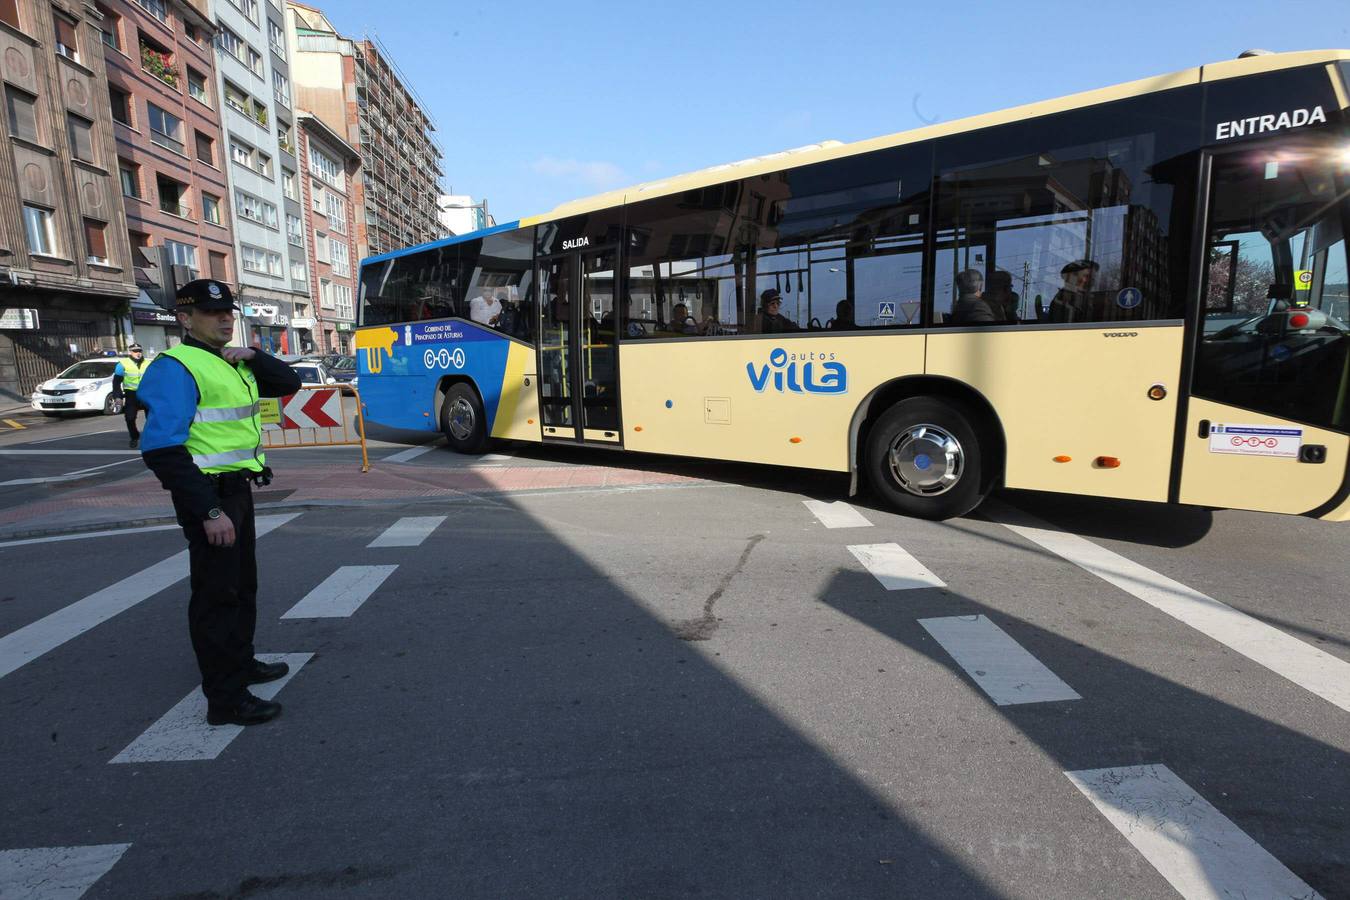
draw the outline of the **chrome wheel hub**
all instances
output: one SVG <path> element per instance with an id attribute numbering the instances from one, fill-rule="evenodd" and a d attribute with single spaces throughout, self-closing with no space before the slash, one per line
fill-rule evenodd
<path id="1" fill-rule="evenodd" d="M 458 440 L 468 440 L 474 432 L 476 420 L 473 407 L 466 399 L 458 398 L 452 402 L 448 415 L 448 426 L 453 437 Z"/>
<path id="2" fill-rule="evenodd" d="M 964 473 L 965 464 L 963 451 L 959 442 L 946 431 L 931 424 L 920 424 L 908 428 L 892 441 L 888 454 L 890 470 L 898 485 L 911 494 L 928 497 L 945 493 L 956 485 Z"/>

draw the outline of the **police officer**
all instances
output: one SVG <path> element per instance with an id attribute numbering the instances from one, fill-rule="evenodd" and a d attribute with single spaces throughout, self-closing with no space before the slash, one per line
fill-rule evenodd
<path id="1" fill-rule="evenodd" d="M 159 354 L 143 377 L 138 394 L 148 413 L 141 449 L 144 461 L 171 493 L 177 517 L 189 544 L 190 574 L 189 630 L 208 704 L 207 719 L 210 724 L 256 725 L 279 715 L 280 704 L 260 699 L 248 692 L 248 685 L 274 680 L 288 673 L 286 663 L 267 664 L 253 658 L 257 584 L 254 511 L 249 482 L 267 483 L 271 477 L 261 445 L 260 397 L 288 396 L 301 388 L 300 378 L 289 366 L 255 348 L 229 347 L 237 308 L 227 284 L 202 278 L 184 285 L 177 293 L 177 317 L 186 334 L 183 342 Z"/>
<path id="2" fill-rule="evenodd" d="M 124 415 L 130 440 L 130 449 L 138 448 L 140 433 L 137 427 L 137 416 L 142 406 L 138 402 L 138 390 L 140 381 L 149 363 L 144 359 L 143 348 L 136 342 L 128 347 L 128 357 L 120 360 L 114 372 L 112 396 L 124 399 Z"/>

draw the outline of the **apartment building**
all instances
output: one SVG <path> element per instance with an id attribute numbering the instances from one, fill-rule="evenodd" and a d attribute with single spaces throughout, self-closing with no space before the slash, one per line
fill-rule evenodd
<path id="1" fill-rule="evenodd" d="M 103 49 L 107 69 L 108 99 L 116 137 L 118 175 L 132 248 L 164 247 L 172 264 L 188 268 L 192 277 L 211 277 L 236 285 L 232 215 L 213 48 L 215 29 L 205 0 L 99 0 Z M 182 336 L 171 313 L 155 304 L 143 291 L 130 305 L 131 335 L 152 354 L 176 343 Z M 138 268 L 157 261 L 138 253 Z M 141 271 L 142 284 L 159 273 Z"/>
<path id="2" fill-rule="evenodd" d="M 259 340 L 265 349 L 280 353 L 302 351 L 290 321 L 309 315 L 308 274 L 303 251 L 286 241 L 284 215 L 299 215 L 298 177 L 289 71 L 289 51 L 280 0 L 215 0 L 217 90 L 221 99 L 224 151 L 234 213 L 234 235 L 241 314 L 238 341 Z"/>
<path id="3" fill-rule="evenodd" d="M 0 67 L 5 107 L 0 144 L 0 398 L 25 401 L 34 387 L 80 357 L 118 345 L 120 310 L 137 294 L 125 219 L 116 184 L 116 148 L 109 108 L 100 15 L 92 4 L 44 0 L 0 0 Z"/>
<path id="4" fill-rule="evenodd" d="M 359 213 L 354 226 L 359 257 L 364 257 L 435 239 L 442 235 L 436 202 L 440 194 L 442 152 L 432 136 L 435 128 L 424 107 L 378 40 L 343 38 L 319 9 L 294 2 L 286 4 L 295 47 L 293 66 L 297 107 L 314 114 L 346 139 L 360 155 L 361 165 L 352 180 L 351 194 Z"/>
<path id="5" fill-rule="evenodd" d="M 302 187 L 306 198 L 304 230 L 300 238 L 308 246 L 311 296 L 315 299 L 315 317 L 294 322 L 297 329 L 308 325 L 316 350 L 350 354 L 356 318 L 355 303 L 359 259 L 354 238 L 355 208 L 348 191 L 360 160 L 356 150 L 317 117 L 300 111 L 297 115 Z"/>

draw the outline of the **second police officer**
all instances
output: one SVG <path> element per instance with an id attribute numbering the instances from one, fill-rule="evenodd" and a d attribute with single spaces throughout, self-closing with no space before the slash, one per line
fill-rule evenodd
<path id="1" fill-rule="evenodd" d="M 280 397 L 295 393 L 302 384 L 296 372 L 283 362 L 253 347 L 228 347 L 234 330 L 236 308 L 229 286 L 213 279 L 196 279 L 177 292 L 177 317 L 186 334 L 183 342 L 159 354 L 141 380 L 138 400 L 149 409 L 141 444 L 143 460 L 171 494 L 178 520 L 189 544 L 190 571 L 189 632 L 201 675 L 209 724 L 253 725 L 268 721 L 281 712 L 280 704 L 255 697 L 247 686 L 280 678 L 289 671 L 285 663 L 266 664 L 254 657 L 257 585 L 254 510 L 250 484 L 271 481 L 261 444 L 260 397 Z"/>

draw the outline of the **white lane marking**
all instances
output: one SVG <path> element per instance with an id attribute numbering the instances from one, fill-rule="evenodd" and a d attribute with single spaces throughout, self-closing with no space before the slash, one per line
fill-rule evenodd
<path id="1" fill-rule="evenodd" d="M 79 432 L 72 434 L 26 442 L 33 445 L 43 444 L 61 440 L 112 433 L 116 431 L 121 431 L 124 429 L 110 429 L 92 432 Z"/>
<path id="2" fill-rule="evenodd" d="M 199 687 L 194 690 L 111 760 L 109 764 L 208 760 L 217 758 L 245 728 L 237 725 L 211 726 L 206 722 L 207 702 Z M 256 658 L 267 663 L 286 662 L 291 670 L 279 680 L 249 687 L 250 692 L 261 699 L 272 700 L 312 657 L 314 653 L 293 653 L 289 654 L 258 654 Z"/>
<path id="3" fill-rule="evenodd" d="M 1311 900 L 1320 896 L 1164 765 L 1147 765 L 1068 772 L 1067 777 L 1183 898 L 1279 897 Z"/>
<path id="4" fill-rule="evenodd" d="M 0 548 L 21 546 L 44 543 L 69 541 L 90 538 L 114 536 L 168 530 L 180 530 L 180 526 L 173 524 L 168 525 L 146 526 L 122 529 L 85 532 L 81 533 L 49 536 L 0 542 Z"/>
<path id="5" fill-rule="evenodd" d="M 397 565 L 376 565 L 372 566 L 345 566 L 338 569 L 312 590 L 280 618 L 286 619 L 301 618 L 347 617 L 355 613 L 360 607 L 398 567 Z"/>
<path id="6" fill-rule="evenodd" d="M 887 590 L 897 590 L 946 586 L 942 580 L 901 547 L 893 543 L 852 545 L 847 548 Z"/>
<path id="7" fill-rule="evenodd" d="M 129 455 L 140 456 L 140 450 L 92 449 L 88 450 L 78 449 L 70 450 L 48 449 L 38 450 L 16 449 L 0 449 L 0 456 L 20 456 L 25 455 L 42 456 L 121 455 Z"/>
<path id="8" fill-rule="evenodd" d="M 407 517 L 401 518 L 368 544 L 368 548 L 407 547 L 417 547 L 441 524 L 446 520 L 447 516 L 428 516 L 426 517 Z"/>
<path id="9" fill-rule="evenodd" d="M 1042 528 L 1001 522 L 1005 527 L 1210 637 L 1346 711 L 1350 711 L 1350 664 L 1202 593 L 1076 535 L 1056 530 L 1042 521 Z M 1013 511 L 1008 518 L 1037 521 L 1019 511 Z"/>
<path id="10" fill-rule="evenodd" d="M 7 900 L 76 900 L 112 868 L 131 845 L 127 843 L 101 845 L 0 850 L 0 898 Z"/>
<path id="11" fill-rule="evenodd" d="M 63 482 L 77 480 L 90 477 L 101 470 L 128 463 L 138 461 L 137 457 L 118 461 L 90 468 L 55 476 L 25 478 L 0 482 L 0 487 L 33 484 Z"/>
<path id="12" fill-rule="evenodd" d="M 803 500 L 804 505 L 811 511 L 824 527 L 829 529 L 859 527 L 869 527 L 873 524 L 865 518 L 860 512 L 844 501 L 836 501 L 831 503 L 815 500 Z"/>
<path id="13" fill-rule="evenodd" d="M 919 623 L 966 672 L 998 706 L 1082 699 L 1080 695 L 1019 644 L 996 624 L 983 615 L 919 619 Z"/>
<path id="14" fill-rule="evenodd" d="M 73 639 L 103 622 L 151 597 L 187 577 L 189 570 L 187 549 L 0 638 L 0 679 L 31 661 Z M 256 535 L 260 537 L 297 517 L 300 512 L 281 515 L 260 517 L 256 521 Z"/>
<path id="15" fill-rule="evenodd" d="M 434 442 L 410 448 L 396 453 L 384 458 L 382 462 L 398 462 L 396 463 L 408 462 L 437 448 L 439 444 Z"/>

